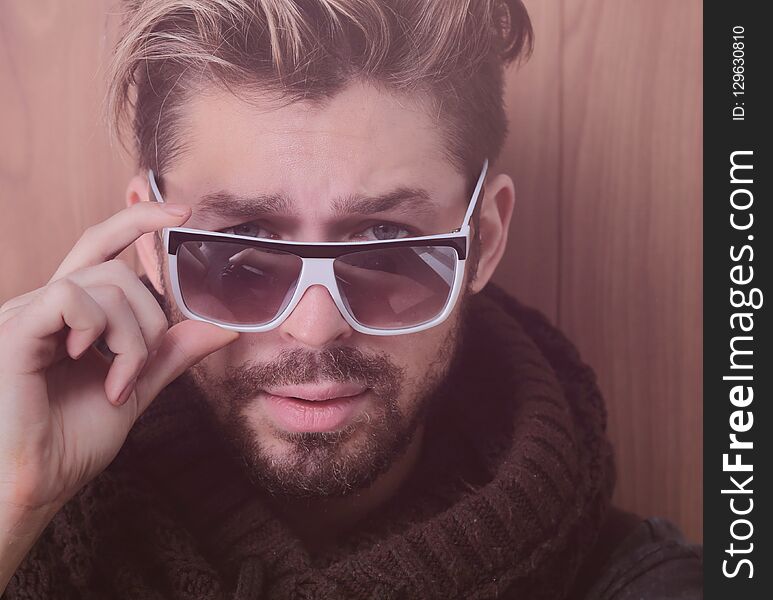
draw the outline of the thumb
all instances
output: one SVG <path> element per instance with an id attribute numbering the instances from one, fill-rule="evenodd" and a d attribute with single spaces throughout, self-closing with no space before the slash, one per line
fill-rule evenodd
<path id="1" fill-rule="evenodd" d="M 213 324 L 192 320 L 185 320 L 171 327 L 166 333 L 154 357 L 148 365 L 138 381 L 135 389 L 138 397 L 139 415 L 143 412 L 156 396 L 170 383 L 182 374 L 186 369 L 200 361 L 205 357 L 238 339 L 239 333 L 221 328 Z"/>

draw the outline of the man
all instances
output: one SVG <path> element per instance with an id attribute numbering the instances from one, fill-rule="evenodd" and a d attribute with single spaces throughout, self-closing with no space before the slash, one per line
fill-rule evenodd
<path id="1" fill-rule="evenodd" d="M 512 179 L 493 170 L 506 130 L 502 98 L 503 65 L 529 51 L 532 30 L 520 1 L 404 0 L 148 0 L 131 3 L 111 74 L 110 107 L 118 122 L 132 103 L 138 173 L 127 185 L 127 209 L 86 231 L 46 286 L 8 301 L 0 310 L 0 589 L 10 598 L 695 598 L 700 596 L 700 556 L 664 521 L 642 521 L 608 507 L 614 478 L 602 403 L 592 373 L 566 339 L 537 314 L 488 283 L 504 251 L 515 198 Z M 114 256 L 134 242 L 147 275 L 141 278 Z"/>

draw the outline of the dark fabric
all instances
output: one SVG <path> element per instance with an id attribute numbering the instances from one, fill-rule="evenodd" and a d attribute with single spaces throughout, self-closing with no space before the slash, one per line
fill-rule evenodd
<path id="1" fill-rule="evenodd" d="M 605 410 L 591 370 L 581 362 L 573 346 L 537 312 L 527 308 L 492 285 L 470 302 L 459 360 L 428 418 L 425 443 L 416 468 L 395 497 L 322 556 L 310 556 L 288 526 L 271 513 L 260 491 L 245 478 L 238 460 L 198 410 L 194 392 L 185 375 L 166 388 L 138 422 L 115 462 L 63 508 L 13 578 L 5 596 L 9 599 L 47 598 L 120 599 L 188 598 L 212 599 L 283 598 L 391 599 L 404 598 L 569 598 L 594 586 L 587 598 L 614 599 L 655 572 L 662 590 L 669 590 L 686 565 L 676 553 L 656 562 L 658 536 L 631 542 L 622 557 L 636 556 L 630 566 L 613 550 L 632 528 L 609 527 L 615 513 L 607 510 L 614 482 L 610 447 L 605 434 Z"/>
<path id="2" fill-rule="evenodd" d="M 591 600 L 640 600 L 644 599 L 673 600 L 700 600 L 703 596 L 703 570 L 702 551 L 700 547 L 687 544 L 679 531 L 670 523 L 662 519 L 653 518 L 645 521 L 637 520 L 636 526 L 615 549 L 595 579 L 593 586 L 587 593 L 575 597 Z"/>
<path id="3" fill-rule="evenodd" d="M 601 576 L 602 572 L 607 569 L 611 558 L 617 549 L 641 522 L 640 518 L 634 514 L 611 508 L 608 512 L 600 528 L 597 540 L 592 552 L 589 553 L 573 585 L 571 598 L 584 598 L 590 589 Z"/>

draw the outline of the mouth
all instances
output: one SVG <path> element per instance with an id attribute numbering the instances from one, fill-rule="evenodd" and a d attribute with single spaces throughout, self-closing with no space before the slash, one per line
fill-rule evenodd
<path id="1" fill-rule="evenodd" d="M 282 429 L 294 433 L 334 431 L 345 428 L 363 408 L 367 399 L 370 389 L 356 383 L 327 383 L 275 387 L 263 391 L 263 405 L 269 417 Z"/>

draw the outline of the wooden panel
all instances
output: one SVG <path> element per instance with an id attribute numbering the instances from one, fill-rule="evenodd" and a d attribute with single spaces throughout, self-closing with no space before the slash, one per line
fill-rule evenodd
<path id="1" fill-rule="evenodd" d="M 107 19 L 107 3 L 11 0 L 0 3 L 0 128 L 3 142 L 0 146 L 0 212 L 4 234 L 0 239 L 0 302 L 45 283 L 85 228 L 122 208 L 130 162 L 122 163 L 117 148 L 110 148 L 100 116 L 100 106 L 105 87 L 103 81 L 104 63 L 114 41 L 107 23 L 118 24 L 118 18 Z"/>
<path id="2" fill-rule="evenodd" d="M 619 469 L 618 502 L 640 513 L 667 516 L 679 524 L 691 539 L 701 539 L 702 519 L 702 364 L 701 99 L 701 5 L 699 1 L 565 0 L 562 88 L 563 155 L 561 221 L 562 236 L 559 323 L 579 345 L 585 359 L 596 368 L 609 408 L 612 437 L 616 445 Z"/>
<path id="3" fill-rule="evenodd" d="M 519 69 L 511 68 L 507 75 L 506 98 L 509 120 L 509 135 L 497 168 L 513 176 L 516 188 L 516 207 L 509 235 L 509 246 L 495 276 L 494 280 L 523 301 L 541 310 L 554 322 L 557 316 L 558 281 L 559 167 L 559 96 L 560 4 L 552 2 L 527 2 L 535 32 L 535 50 L 530 60 Z"/>

